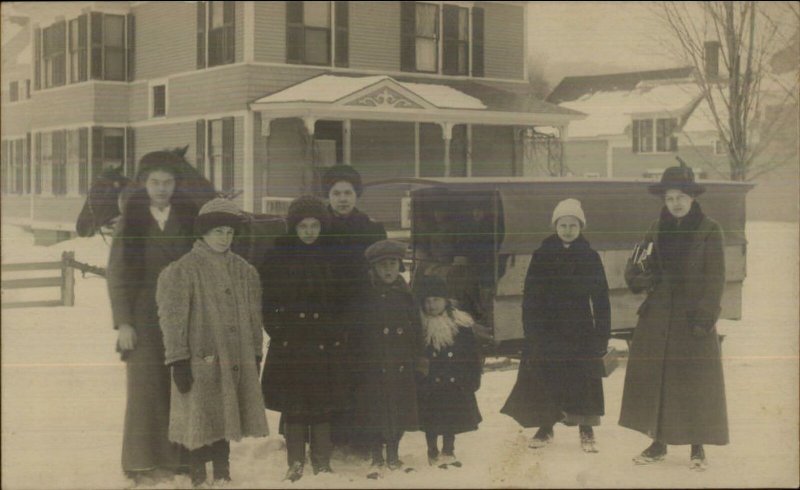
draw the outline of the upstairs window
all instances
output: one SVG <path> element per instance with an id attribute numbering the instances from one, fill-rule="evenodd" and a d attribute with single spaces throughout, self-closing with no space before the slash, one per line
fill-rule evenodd
<path id="1" fill-rule="evenodd" d="M 660 119 L 639 119 L 633 120 L 632 127 L 632 149 L 634 153 L 672 152 L 677 151 L 677 138 L 674 134 L 677 128 L 677 120 L 673 118 L 662 118 Z"/>
<path id="2" fill-rule="evenodd" d="M 70 83 L 85 81 L 88 79 L 87 72 L 88 59 L 87 56 L 87 19 L 84 14 L 78 18 L 74 19 L 69 22 L 69 39 Z"/>
<path id="3" fill-rule="evenodd" d="M 105 14 L 94 12 L 91 15 L 91 27 L 92 49 L 91 59 L 92 65 L 92 78 L 96 79 L 116 81 L 126 81 L 125 25 L 125 16 Z"/>
<path id="4" fill-rule="evenodd" d="M 349 21 L 348 2 L 304 1 L 302 2 L 287 2 L 286 19 L 286 58 L 288 63 L 328 66 L 332 64 L 331 59 L 335 60 L 335 66 L 347 66 L 348 62 L 349 41 L 348 37 Z"/>
<path id="5" fill-rule="evenodd" d="M 210 2 L 197 2 L 197 69 L 233 63 L 235 59 L 235 1 L 212 1 Z"/>
<path id="6" fill-rule="evenodd" d="M 444 4 L 443 11 L 443 73 L 450 75 L 467 75 L 469 72 L 469 9 Z"/>
<path id="7" fill-rule="evenodd" d="M 42 72 L 43 76 L 44 88 L 50 88 L 64 85 L 66 81 L 66 23 L 61 21 L 43 30 L 42 54 L 43 66 Z"/>

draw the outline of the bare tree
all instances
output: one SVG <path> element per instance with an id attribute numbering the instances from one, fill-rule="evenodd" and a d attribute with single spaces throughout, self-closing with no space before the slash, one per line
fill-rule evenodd
<path id="1" fill-rule="evenodd" d="M 790 19 L 797 23 L 796 6 L 793 2 L 772 2 L 763 4 L 752 1 L 676 2 L 658 2 L 654 9 L 664 22 L 674 54 L 695 67 L 695 79 L 712 120 L 729 158 L 729 175 L 732 180 L 749 180 L 790 160 L 777 161 L 763 156 L 777 130 L 774 126 L 786 123 L 785 110 L 796 105 L 797 79 L 776 101 L 775 94 L 767 94 L 765 81 L 771 76 L 769 64 L 772 56 L 781 47 L 781 34 L 786 30 L 785 19 L 777 23 L 775 11 L 779 8 L 785 9 Z M 718 42 L 720 71 L 708 70 L 710 55 L 708 42 Z M 777 113 L 780 117 L 764 117 L 768 96 L 773 115 Z"/>

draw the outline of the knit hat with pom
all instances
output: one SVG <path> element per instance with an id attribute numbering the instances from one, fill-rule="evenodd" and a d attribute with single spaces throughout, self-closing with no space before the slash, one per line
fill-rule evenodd
<path id="1" fill-rule="evenodd" d="M 582 228 L 586 228 L 586 219 L 580 203 L 577 199 L 569 198 L 559 202 L 553 212 L 551 223 L 555 226 L 558 219 L 567 216 L 572 216 L 578 219 L 581 223 Z"/>
<path id="2" fill-rule="evenodd" d="M 324 203 L 319 199 L 311 195 L 305 195 L 299 197 L 292 201 L 288 209 L 287 224 L 287 229 L 293 234 L 297 225 L 304 219 L 309 218 L 314 218 L 320 221 L 324 229 L 328 218 L 328 214 Z"/>
<path id="3" fill-rule="evenodd" d="M 194 231 L 196 236 L 200 237 L 204 235 L 209 231 L 220 226 L 228 226 L 233 228 L 237 232 L 242 222 L 242 214 L 237 205 L 228 199 L 220 198 L 216 198 L 203 205 L 195 219 L 194 226 Z"/>

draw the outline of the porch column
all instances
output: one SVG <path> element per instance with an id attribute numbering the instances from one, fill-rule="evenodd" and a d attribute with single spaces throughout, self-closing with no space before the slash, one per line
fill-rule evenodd
<path id="1" fill-rule="evenodd" d="M 301 190 L 303 194 L 313 194 L 315 181 L 314 170 L 315 163 L 314 160 L 314 139 L 316 118 L 309 116 L 303 116 L 302 120 L 307 133 L 305 149 L 305 165 L 302 172 L 302 188 Z"/>
<path id="2" fill-rule="evenodd" d="M 440 123 L 440 125 L 442 128 L 442 136 L 444 143 L 444 176 L 449 177 L 451 172 L 450 151 L 450 146 L 452 138 L 452 134 L 453 124 L 448 122 Z"/>
<path id="3" fill-rule="evenodd" d="M 343 129 L 344 133 L 343 138 L 343 163 L 347 165 L 352 165 L 351 154 L 352 154 L 351 127 L 351 119 L 343 120 Z"/>
<path id="4" fill-rule="evenodd" d="M 248 110 L 245 114 L 244 119 L 244 142 L 243 183 L 243 210 L 249 212 L 254 212 L 255 180 L 254 143 L 254 113 Z"/>
<path id="5" fill-rule="evenodd" d="M 269 141 L 271 133 L 271 124 L 272 120 L 264 116 L 265 112 L 261 112 L 261 134 L 265 139 L 265 157 L 264 166 L 261 177 L 261 183 L 263 190 L 263 194 L 269 195 L 269 190 L 268 186 L 269 182 L 269 161 L 270 163 L 269 149 L 270 145 Z"/>
<path id="6" fill-rule="evenodd" d="M 568 136 L 568 125 L 564 125 L 558 126 L 561 143 L 561 164 L 559 172 L 559 175 L 563 177 L 565 174 L 565 170 L 567 167 L 567 163 L 566 144 Z"/>

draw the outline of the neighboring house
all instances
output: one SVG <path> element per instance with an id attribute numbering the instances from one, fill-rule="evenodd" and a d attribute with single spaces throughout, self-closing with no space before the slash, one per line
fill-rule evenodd
<path id="1" fill-rule="evenodd" d="M 22 142 L 21 185 L 4 188 L 3 213 L 27 220 L 36 228 L 71 230 L 92 178 L 108 166 L 122 166 L 132 176 L 137 160 L 148 151 L 189 145 L 187 157 L 221 189 L 242 191 L 237 201 L 245 210 L 258 212 L 315 188 L 325 167 L 339 162 L 355 166 L 367 181 L 396 177 L 453 176 L 522 176 L 525 172 L 521 138 L 532 126 L 554 127 L 562 131 L 582 114 L 530 97 L 526 76 L 526 2 L 251 2 L 86 2 L 27 4 L 31 22 L 31 98 L 11 104 L 4 94 L 2 115 L 3 169 L 10 165 L 8 148 Z M 400 224 L 400 196 L 367 210 L 391 227 Z"/>

